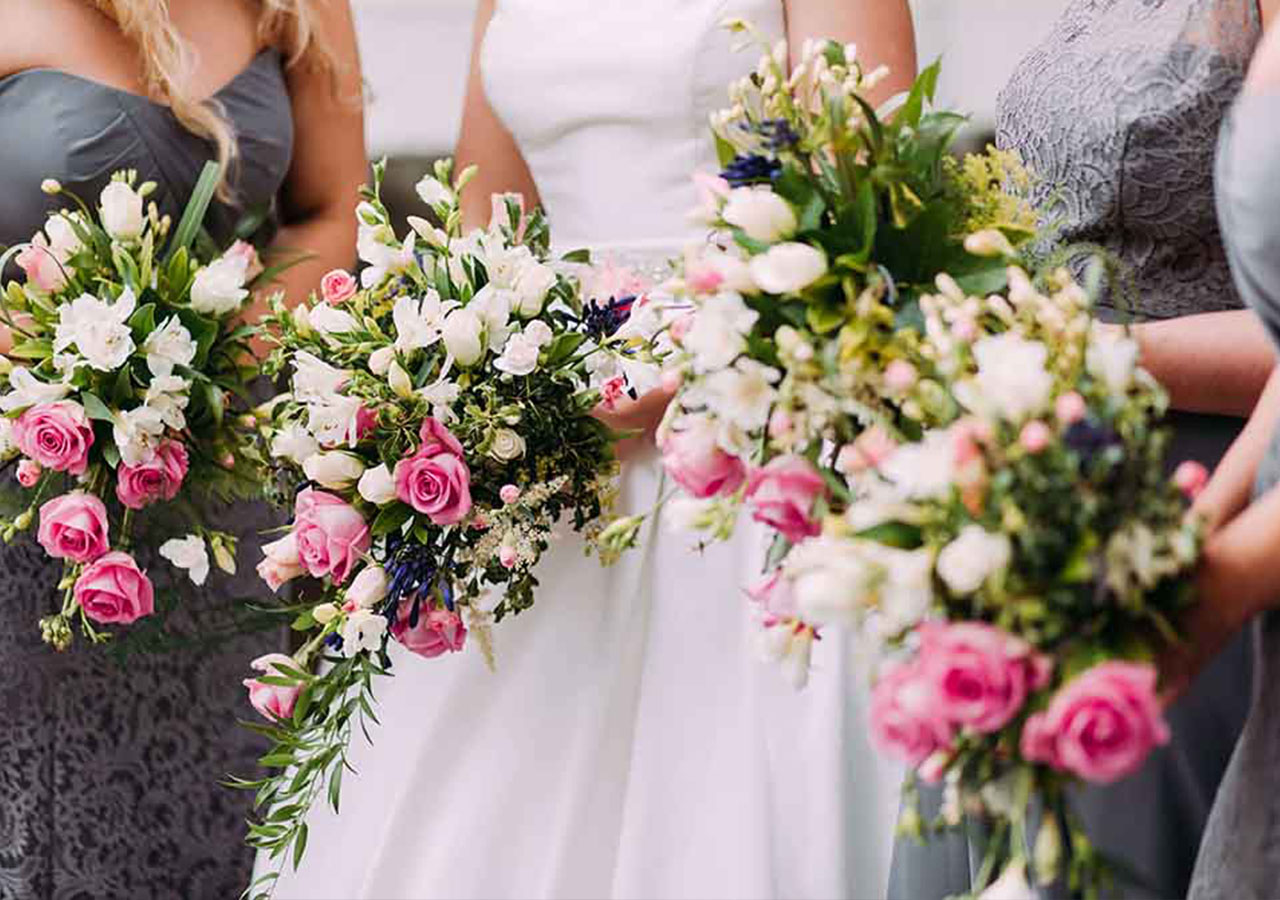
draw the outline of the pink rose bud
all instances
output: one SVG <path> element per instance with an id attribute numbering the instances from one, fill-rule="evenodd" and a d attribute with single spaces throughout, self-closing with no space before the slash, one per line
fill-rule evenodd
<path id="1" fill-rule="evenodd" d="M 24 459 L 18 463 L 16 471 L 16 477 L 19 483 L 25 488 L 29 488 L 33 487 L 38 483 L 42 473 L 42 468 L 37 462 L 28 459 Z"/>
<path id="2" fill-rule="evenodd" d="M 1157 673 L 1152 665 L 1111 660 L 1094 666 L 1071 680 L 1055 694 L 1046 710 L 1032 715 L 1023 727 L 1021 752 L 1028 761 L 1045 763 L 1094 783 L 1109 784 L 1137 771 L 1154 747 L 1167 743 L 1170 735 L 1157 694 Z"/>
<path id="3" fill-rule="evenodd" d="M 746 479 L 746 468 L 741 460 L 724 451 L 717 442 L 715 424 L 706 419 L 686 420 L 686 427 L 673 431 L 666 435 L 661 445 L 662 461 L 666 470 L 685 491 L 696 498 L 707 498 L 736 491 Z"/>
<path id="4" fill-rule="evenodd" d="M 105 554 L 85 568 L 73 587 L 74 599 L 90 619 L 101 624 L 130 624 L 154 612 L 154 586 L 130 555 L 118 551 Z"/>
<path id="5" fill-rule="evenodd" d="M 218 461 L 220 466 L 229 471 L 235 468 L 236 461 L 234 455 L 227 451 Z"/>
<path id="6" fill-rule="evenodd" d="M 1174 472 L 1173 481 L 1176 487 L 1190 500 L 1195 500 L 1204 489 L 1209 481 L 1209 473 L 1205 466 L 1198 462 L 1189 460 L 1181 463 Z"/>
<path id="7" fill-rule="evenodd" d="M 922 676 L 918 664 L 899 663 L 889 667 L 878 680 L 872 692 L 868 717 L 871 741 L 884 753 L 898 759 L 913 767 L 919 766 L 936 753 L 949 747 L 953 739 L 953 731 L 947 721 L 936 714 L 938 704 L 931 686 Z"/>
<path id="8" fill-rule="evenodd" d="M 306 570 L 300 559 L 296 533 L 290 533 L 284 537 L 263 547 L 264 558 L 257 567 L 258 574 L 272 591 L 277 591 L 286 583 L 303 575 Z"/>
<path id="9" fill-rule="evenodd" d="M 1020 433 L 1019 441 L 1023 449 L 1032 454 L 1038 454 L 1047 448 L 1052 441 L 1053 433 L 1049 426 L 1039 420 L 1033 420 L 1025 424 Z"/>
<path id="10" fill-rule="evenodd" d="M 43 234 L 36 236 L 32 244 L 27 246 L 16 255 L 14 262 L 23 272 L 29 285 L 44 293 L 53 293 L 61 290 L 66 286 L 69 269 L 62 264 L 54 254 Z"/>
<path id="11" fill-rule="evenodd" d="M 88 465 L 89 449 L 94 445 L 94 433 L 84 409 L 77 403 L 65 400 L 33 406 L 16 419 L 13 424 L 13 441 L 25 456 L 40 464 L 43 468 L 78 476 L 84 473 Z"/>
<path id="12" fill-rule="evenodd" d="M 256 679 L 246 679 L 242 682 L 248 690 L 250 703 L 258 713 L 268 720 L 287 719 L 293 715 L 297 700 L 302 688 L 301 684 L 289 686 L 266 684 Z M 281 665 L 295 670 L 299 667 L 292 658 L 279 653 L 272 653 L 255 659 L 251 664 L 251 668 L 266 675 L 277 676 L 287 675 L 287 669 L 280 668 Z"/>
<path id="13" fill-rule="evenodd" d="M 355 277 L 345 270 L 336 269 L 323 276 L 321 283 L 321 292 L 323 300 L 330 305 L 339 305 L 345 302 L 355 295 L 358 289 L 358 283 Z"/>
<path id="14" fill-rule="evenodd" d="M 148 461 L 136 466 L 130 466 L 122 462 L 117 469 L 116 495 L 122 504 L 131 509 L 138 510 L 156 502 L 173 500 L 187 476 L 189 465 L 187 450 L 181 442 L 169 440 L 163 443 Z"/>
<path id="15" fill-rule="evenodd" d="M 252 244 L 242 240 L 238 240 L 224 253 L 224 258 L 235 260 L 243 263 L 245 267 L 245 282 L 251 281 L 264 271 L 258 252 Z"/>
<path id="16" fill-rule="evenodd" d="M 776 458 L 763 467 L 753 471 L 749 477 L 746 495 L 752 506 L 754 519 L 774 528 L 790 541 L 796 543 L 820 533 L 822 524 L 813 516 L 813 508 L 818 499 L 826 496 L 827 490 L 825 480 L 808 460 L 798 455 L 784 455 Z"/>
<path id="17" fill-rule="evenodd" d="M 397 463 L 393 473 L 397 497 L 437 525 L 452 525 L 463 521 L 471 511 L 470 470 L 462 457 L 463 449 L 459 441 L 438 420 L 427 418 L 419 431 L 423 443 L 415 453 Z"/>
<path id="18" fill-rule="evenodd" d="M 414 618 L 412 612 L 413 602 L 401 602 L 397 620 L 391 627 L 392 636 L 410 651 L 426 658 L 433 658 L 463 649 L 468 634 L 460 614 L 446 609 L 433 607 L 424 602 L 419 607 L 415 625 L 410 625 Z"/>
<path id="19" fill-rule="evenodd" d="M 478 512 L 473 518 L 470 524 L 470 527 L 475 530 L 480 531 L 487 530 L 491 525 L 483 513 Z"/>
<path id="20" fill-rule="evenodd" d="M 513 484 L 506 484 L 500 490 L 499 495 L 503 503 L 509 505 L 515 503 L 520 497 L 522 492 L 520 488 Z"/>
<path id="21" fill-rule="evenodd" d="M 885 371 L 885 385 L 891 393 L 904 394 L 916 385 L 918 375 L 916 368 L 911 364 L 902 360 L 894 360 L 887 367 Z"/>
<path id="22" fill-rule="evenodd" d="M 681 386 L 683 382 L 683 376 L 680 371 L 673 369 L 668 369 L 662 372 L 660 380 L 660 384 L 663 391 L 668 394 L 674 394 Z"/>
<path id="23" fill-rule="evenodd" d="M 98 497 L 84 492 L 73 492 L 48 501 L 40 508 L 37 540 L 51 557 L 86 564 L 109 551 L 109 525 L 106 507 Z"/>
<path id="24" fill-rule="evenodd" d="M 299 492 L 296 502 L 294 532 L 299 560 L 308 573 L 317 578 L 329 576 L 335 584 L 343 583 L 363 555 L 370 549 L 371 537 L 367 523 L 356 509 L 335 495 L 309 488 Z"/>
<path id="25" fill-rule="evenodd" d="M 1063 425 L 1070 425 L 1082 420 L 1087 415 L 1087 403 L 1079 393 L 1072 391 L 1059 396 L 1055 404 L 1055 414 L 1058 421 Z"/>
<path id="26" fill-rule="evenodd" d="M 516 549 L 510 546 L 502 546 L 499 551 L 498 556 L 500 564 L 507 569 L 513 569 L 516 565 L 518 561 L 518 555 Z"/>

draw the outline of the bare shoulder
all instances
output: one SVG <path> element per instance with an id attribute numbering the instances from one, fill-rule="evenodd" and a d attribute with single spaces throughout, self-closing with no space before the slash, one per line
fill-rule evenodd
<path id="1" fill-rule="evenodd" d="M 0 30 L 0 76 L 30 68 L 57 64 L 60 52 L 66 49 L 64 41 L 74 41 L 84 30 L 88 19 L 98 15 L 82 0 L 0 0 L 0 21 L 5 24 Z"/>

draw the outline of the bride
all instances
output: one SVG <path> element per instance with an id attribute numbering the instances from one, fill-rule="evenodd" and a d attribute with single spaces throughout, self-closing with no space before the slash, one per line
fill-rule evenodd
<path id="1" fill-rule="evenodd" d="M 316 804 L 303 868 L 280 879 L 277 898 L 538 897 L 838 897 L 882 895 L 897 803 L 897 774 L 879 769 L 865 739 L 845 646 L 834 633 L 816 647 L 814 673 L 807 691 L 796 693 L 751 651 L 751 626 L 739 587 L 760 571 L 764 552 L 758 534 L 743 522 L 735 539 L 698 555 L 661 523 L 645 534 L 642 547 L 608 570 L 567 540 L 543 563 L 538 607 L 500 629 L 497 675 L 488 673 L 478 652 L 433 661 L 393 652 L 395 677 L 379 686 L 380 720 L 371 748 L 358 738 L 338 817 Z M 726 102 L 726 85 L 753 70 L 757 52 L 736 53 L 720 24 L 728 15 L 748 19 L 797 54 L 805 38 L 824 36 L 862 44 L 866 64 L 892 67 L 880 99 L 906 87 L 914 74 L 914 43 L 905 0 L 481 0 L 458 161 L 481 164 L 467 207 L 471 225 L 486 224 L 490 192 L 517 191 L 548 208 L 554 239 L 563 250 L 586 246 L 619 264 L 649 271 L 699 234 L 686 215 L 697 203 L 690 174 L 717 169 L 707 115 Z M 623 475 L 622 506 L 631 513 L 649 509 L 661 491 L 661 469 L 651 444 L 632 451 Z M 616 417 L 619 428 L 652 428 L 666 400 L 651 394 Z"/>

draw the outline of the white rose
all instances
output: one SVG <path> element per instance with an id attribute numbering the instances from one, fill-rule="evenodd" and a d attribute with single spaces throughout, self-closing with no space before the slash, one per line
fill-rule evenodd
<path id="1" fill-rule="evenodd" d="M 368 610 L 373 608 L 387 596 L 389 588 L 389 579 L 385 570 L 380 565 L 370 565 L 360 571 L 346 591 L 345 595 L 346 601 L 359 609 Z"/>
<path id="2" fill-rule="evenodd" d="M 770 243 L 787 238 L 794 234 L 798 226 L 796 216 L 790 204 L 767 187 L 743 187 L 731 191 L 722 213 L 724 221 L 739 228 L 755 241 Z"/>
<path id="3" fill-rule="evenodd" d="M 733 293 L 722 293 L 709 298 L 694 314 L 693 323 L 682 339 L 683 347 L 694 355 L 694 364 L 701 371 L 712 371 L 726 367 L 746 349 L 746 337 L 758 317 L 758 313 L 748 307 L 740 295 Z"/>
<path id="4" fill-rule="evenodd" d="M 784 243 L 772 247 L 764 253 L 753 258 L 748 266 L 752 279 L 761 290 L 773 294 L 789 294 L 799 292 L 827 273 L 827 263 L 825 255 L 822 251 L 807 244 L 799 243 Z"/>
<path id="5" fill-rule="evenodd" d="M 351 658 L 363 651 L 374 651 L 379 649 L 387 628 L 387 620 L 382 616 L 362 608 L 348 614 L 342 629 L 341 636 L 343 641 L 342 652 L 345 657 Z"/>
<path id="6" fill-rule="evenodd" d="M 365 467 L 360 458 L 342 451 L 331 451 L 314 454 L 303 462 L 303 471 L 309 479 L 331 490 L 343 490 L 355 483 L 365 471 Z"/>
<path id="7" fill-rule="evenodd" d="M 520 317 L 529 318 L 537 315 L 541 312 L 547 296 L 556 283 L 556 274 L 549 266 L 535 262 L 524 267 L 517 277 L 514 290 L 516 298 L 515 311 Z"/>
<path id="8" fill-rule="evenodd" d="M 1012 545 L 1007 535 L 988 532 L 978 524 L 966 525 L 957 537 L 940 552 L 937 562 L 937 574 L 954 594 L 963 595 L 975 593 L 993 575 L 1008 567 L 1012 554 Z"/>
<path id="9" fill-rule="evenodd" d="M 47 238 L 48 248 L 59 262 L 65 263 L 74 255 L 82 250 L 83 246 L 75 230 L 67 213 L 56 213 L 49 216 L 44 229 Z"/>
<path id="10" fill-rule="evenodd" d="M 237 310 L 250 294 L 245 287 L 247 268 L 245 259 L 233 257 L 221 257 L 197 272 L 191 288 L 191 305 L 194 310 L 204 315 L 221 316 Z"/>
<path id="11" fill-rule="evenodd" d="M 956 386 L 956 397 L 966 407 L 981 414 L 997 414 L 1011 421 L 1019 421 L 1041 409 L 1049 399 L 1053 384 L 1053 377 L 1047 370 L 1048 349 L 1042 342 L 1028 340 L 1012 332 L 983 338 L 973 345 L 973 352 L 979 370 L 974 377 Z"/>
<path id="12" fill-rule="evenodd" d="M 26 367 L 17 367 L 9 375 L 10 392 L 0 397 L 0 409 L 7 413 L 14 412 L 37 404 L 56 402 L 66 398 L 72 390 L 68 384 L 60 383 L 46 383 L 37 379 Z"/>
<path id="13" fill-rule="evenodd" d="M 103 227 L 111 237 L 126 242 L 138 239 L 142 234 L 144 222 L 143 197 L 129 185 L 121 181 L 112 181 L 103 191 L 100 198 L 100 214 Z"/>
<path id="14" fill-rule="evenodd" d="M 361 497 L 367 501 L 377 506 L 383 506 L 395 500 L 397 496 L 394 478 L 386 464 L 381 464 L 375 467 L 368 469 L 360 476 L 357 488 Z"/>
<path id="15" fill-rule="evenodd" d="M 416 192 L 425 204 L 432 207 L 443 204 L 451 204 L 455 202 L 455 196 L 453 191 L 433 176 L 426 175 L 416 184 Z"/>
<path id="16" fill-rule="evenodd" d="M 300 401 L 327 400 L 334 395 L 349 379 L 352 373 L 347 370 L 341 370 L 329 365 L 307 351 L 302 351 L 294 354 L 293 361 L 295 372 L 292 380 L 295 397 Z"/>
<path id="17" fill-rule="evenodd" d="M 270 452 L 273 457 L 292 461 L 301 466 L 307 459 L 320 451 L 320 443 L 300 424 L 295 422 L 286 426 L 273 436 L 270 447 Z"/>
<path id="18" fill-rule="evenodd" d="M 517 334 L 508 339 L 504 347 L 502 355 L 494 361 L 494 368 L 505 373 L 517 376 L 525 376 L 530 374 L 537 368 L 539 356 L 539 345 L 525 334 Z"/>
<path id="19" fill-rule="evenodd" d="M 1137 342 L 1128 338 L 1118 338 L 1102 337 L 1095 331 L 1086 353 L 1086 366 L 1089 373 L 1105 385 L 1109 393 L 1116 395 L 1125 393 L 1131 386 L 1136 369 L 1140 352 Z"/>
<path id="20" fill-rule="evenodd" d="M 162 544 L 159 549 L 160 555 L 176 567 L 186 571 L 192 582 L 198 586 L 203 586 L 211 568 L 205 541 L 197 535 L 192 534 L 182 538 L 171 539 Z"/>
<path id="21" fill-rule="evenodd" d="M 506 462 L 519 458 L 525 454 L 526 450 L 525 440 L 515 432 L 509 429 L 498 429 L 495 433 L 489 451 L 490 455 L 499 461 Z"/>
<path id="22" fill-rule="evenodd" d="M 160 327 L 154 331 L 145 339 L 142 349 L 146 357 L 148 368 L 154 376 L 170 376 L 176 366 L 189 366 L 196 356 L 197 346 L 187 330 L 176 317 L 171 317 Z"/>
<path id="23" fill-rule="evenodd" d="M 324 302 L 311 309 L 308 315 L 311 326 L 317 331 L 325 335 L 340 334 L 345 334 L 357 329 L 358 324 L 354 317 L 345 311 Z"/>
<path id="24" fill-rule="evenodd" d="M 446 348 L 460 366 L 469 367 L 478 363 L 484 354 L 484 324 L 478 315 L 468 308 L 453 310 L 444 321 L 443 338 Z"/>
<path id="25" fill-rule="evenodd" d="M 375 351 L 370 355 L 369 362 L 369 367 L 371 372 L 376 375 L 381 376 L 386 375 L 389 370 L 392 363 L 395 359 L 395 347 L 391 346 L 386 346 Z"/>

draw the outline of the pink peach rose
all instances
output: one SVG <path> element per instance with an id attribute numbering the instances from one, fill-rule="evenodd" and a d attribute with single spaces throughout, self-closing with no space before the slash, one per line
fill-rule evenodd
<path id="1" fill-rule="evenodd" d="M 323 299 L 326 303 L 336 306 L 345 302 L 355 295 L 358 289 L 358 283 L 355 277 L 347 271 L 340 269 L 335 269 L 326 274 L 321 280 L 321 291 Z"/>
<path id="2" fill-rule="evenodd" d="M 470 471 L 463 458 L 463 446 L 446 427 L 434 418 L 426 418 L 420 429 L 421 447 L 411 456 L 398 462 L 393 473 L 397 497 L 438 525 L 451 525 L 462 521 L 471 510 Z"/>
<path id="3" fill-rule="evenodd" d="M 1052 699 L 1047 710 L 1031 716 L 1024 727 L 1021 746 L 1023 756 L 1030 761 L 1043 762 L 1094 783 L 1111 783 L 1137 771 L 1154 747 L 1168 742 L 1170 735 L 1157 694 L 1157 673 L 1152 665 L 1110 660 L 1095 666 L 1072 679 Z"/>
<path id="4" fill-rule="evenodd" d="M 363 517 L 356 509 L 337 496 L 310 487 L 300 492 L 296 500 L 294 530 L 299 558 L 306 571 L 316 578 L 329 576 L 336 585 L 344 582 L 362 555 L 367 552 L 371 544 L 370 530 Z"/>
<path id="5" fill-rule="evenodd" d="M 753 508 L 753 518 L 776 529 L 794 544 L 821 532 L 821 524 L 813 516 L 813 508 L 816 501 L 826 495 L 827 489 L 823 478 L 808 460 L 796 455 L 785 455 L 776 458 L 763 467 L 755 470 L 749 476 L 747 494 Z"/>
<path id="6" fill-rule="evenodd" d="M 900 759 L 913 768 L 918 766 L 938 751 L 946 748 L 952 743 L 953 733 L 949 724 L 935 714 L 937 702 L 932 696 L 932 687 L 914 663 L 899 663 L 888 668 L 877 682 L 872 692 L 869 711 L 870 736 L 874 744 L 885 754 Z"/>
<path id="7" fill-rule="evenodd" d="M 425 603 L 419 607 L 416 627 L 410 625 L 413 603 L 402 603 L 396 621 L 391 628 L 392 636 L 409 650 L 426 658 L 435 658 L 447 652 L 457 652 L 463 648 L 468 632 L 460 615 L 444 608 L 429 608 Z"/>
<path id="8" fill-rule="evenodd" d="M 284 537 L 263 547 L 264 559 L 257 565 L 257 573 L 273 592 L 288 582 L 302 576 L 306 571 L 299 554 L 297 535 L 292 532 Z"/>
<path id="9" fill-rule="evenodd" d="M 248 689 L 249 701 L 256 711 L 268 720 L 285 719 L 292 717 L 297 700 L 302 688 L 301 684 L 286 686 L 264 683 L 256 679 L 250 678 L 243 681 L 244 686 Z M 278 677 L 287 675 L 287 670 L 278 667 L 298 668 L 297 663 L 290 657 L 280 653 L 271 653 L 255 659 L 251 664 L 251 668 L 266 675 Z"/>
<path id="10" fill-rule="evenodd" d="M 751 600 L 756 603 L 765 614 L 768 625 L 797 618 L 797 607 L 790 581 L 784 577 L 780 569 L 776 569 L 747 589 L 747 593 Z"/>
<path id="11" fill-rule="evenodd" d="M 130 624 L 154 612 L 154 586 L 130 555 L 117 551 L 102 556 L 85 568 L 73 587 L 74 598 L 90 619 L 101 624 Z"/>
<path id="12" fill-rule="evenodd" d="M 661 448 L 663 464 L 666 470 L 685 491 L 696 498 L 707 498 L 736 491 L 746 479 L 746 468 L 741 460 L 726 452 L 718 445 L 714 428 L 697 425 L 686 429 L 673 431 L 664 437 Z"/>
<path id="13" fill-rule="evenodd" d="M 31 407 L 13 422 L 13 440 L 23 454 L 47 469 L 78 476 L 84 473 L 88 465 L 89 450 L 94 443 L 94 432 L 83 407 L 73 401 L 65 400 Z"/>
<path id="14" fill-rule="evenodd" d="M 45 293 L 54 293 L 63 289 L 67 283 L 67 277 L 72 270 L 60 262 L 43 234 L 38 234 L 31 243 L 14 257 L 15 264 L 24 271 L 28 284 Z"/>
<path id="15" fill-rule="evenodd" d="M 21 486 L 28 488 L 34 487 L 38 483 L 42 473 L 42 468 L 35 460 L 23 459 L 19 463 L 16 469 L 16 477 Z"/>
<path id="16" fill-rule="evenodd" d="M 120 502 L 128 508 L 137 510 L 156 502 L 172 500 L 177 494 L 188 472 L 189 464 L 187 448 L 180 442 L 171 440 L 163 442 L 149 460 L 136 466 L 130 466 L 122 462 L 117 469 L 116 495 Z"/>
<path id="17" fill-rule="evenodd" d="M 921 640 L 918 658 L 921 676 L 931 687 L 930 695 L 936 706 L 931 712 L 944 721 L 984 734 L 998 731 L 1010 722 L 1023 707 L 1030 692 L 1043 688 L 1048 682 L 1052 664 L 1048 658 L 1035 653 L 1027 643 L 993 626 L 981 622 L 931 623 L 922 624 L 918 630 Z"/>
<path id="18" fill-rule="evenodd" d="M 98 558 L 109 551 L 109 522 L 105 506 L 98 497 L 84 492 L 72 492 L 46 502 L 40 509 L 40 519 L 36 539 L 51 557 L 86 563 Z"/>
<path id="19" fill-rule="evenodd" d="M 1195 500 L 1204 489 L 1209 481 L 1209 473 L 1205 466 L 1196 461 L 1188 460 L 1181 463 L 1174 472 L 1173 481 L 1176 487 L 1190 500 Z"/>

